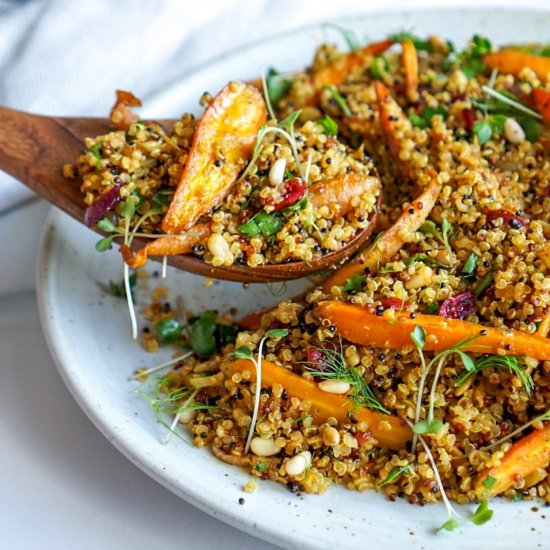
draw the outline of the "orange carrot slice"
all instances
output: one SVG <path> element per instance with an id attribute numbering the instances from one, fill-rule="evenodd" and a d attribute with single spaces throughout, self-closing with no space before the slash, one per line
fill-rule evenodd
<path id="1" fill-rule="evenodd" d="M 532 90 L 531 95 L 531 99 L 534 109 L 541 114 L 543 118 L 546 123 L 550 123 L 550 91 L 549 91 L 540 88 Z"/>
<path id="2" fill-rule="evenodd" d="M 397 221 L 375 241 L 371 247 L 351 261 L 345 264 L 322 282 L 322 288 L 328 291 L 333 286 L 341 286 L 351 277 L 364 274 L 367 267 L 371 274 L 375 273 L 379 266 L 384 265 L 408 242 L 412 241 L 416 233 L 428 217 L 436 202 L 440 189 L 439 183 L 434 179 L 425 189 L 410 205 L 406 207 Z"/>
<path id="3" fill-rule="evenodd" d="M 228 84 L 216 97 L 205 111 L 197 126 L 187 161 L 181 179 L 162 224 L 163 230 L 167 233 L 179 233 L 192 227 L 202 215 L 209 213 L 230 191 L 252 152 L 258 131 L 268 117 L 265 103 L 258 89 L 250 84 L 234 81 Z"/>
<path id="4" fill-rule="evenodd" d="M 503 49 L 496 52 L 492 52 L 484 56 L 484 61 L 490 68 L 498 70 L 505 73 L 511 73 L 518 76 L 524 67 L 528 67 L 534 71 L 540 79 L 545 80 L 550 73 L 550 57 L 539 56 L 512 49 Z"/>
<path id="5" fill-rule="evenodd" d="M 117 129 L 122 130 L 128 130 L 131 125 L 140 118 L 132 111 L 131 107 L 141 107 L 142 104 L 140 100 L 129 91 L 116 90 L 116 101 L 110 112 L 110 120 Z"/>
<path id="6" fill-rule="evenodd" d="M 377 42 L 367 45 L 360 49 L 349 53 L 324 67 L 315 73 L 312 77 L 313 84 L 316 89 L 320 89 L 326 85 L 338 85 L 345 81 L 353 68 L 365 61 L 366 58 L 381 54 L 392 46 L 394 41 L 387 39 L 382 41 Z"/>
<path id="7" fill-rule="evenodd" d="M 126 245 L 122 245 L 120 250 L 124 260 L 130 267 L 135 269 L 143 267 L 146 263 L 149 255 L 160 256 L 186 254 L 191 252 L 192 247 L 197 245 L 211 233 L 211 228 L 209 224 L 197 224 L 190 230 L 188 235 L 182 235 L 166 236 L 160 237 L 150 242 L 135 253 Z"/>
<path id="8" fill-rule="evenodd" d="M 416 49 L 412 41 L 402 41 L 402 55 L 401 57 L 404 70 L 405 80 L 405 93 L 407 98 L 410 102 L 414 102 L 418 101 L 418 59 Z"/>
<path id="9" fill-rule="evenodd" d="M 394 315 L 391 311 L 379 316 L 360 306 L 334 301 L 326 301 L 318 304 L 316 311 L 319 317 L 327 320 L 336 327 L 337 333 L 347 340 L 357 344 L 373 346 L 380 348 L 398 349 L 412 345 L 410 334 L 416 326 L 422 327 L 426 334 L 425 350 L 441 351 L 467 339 L 475 337 L 473 341 L 463 346 L 461 350 L 482 353 L 497 353 L 505 355 L 515 355 L 528 356 L 543 360 L 550 360 L 550 340 L 542 337 L 508 329 L 488 327 L 466 321 L 416 313 L 414 317 L 404 313 Z"/>
<path id="10" fill-rule="evenodd" d="M 505 491 L 519 481 L 539 469 L 546 468 L 550 462 L 550 423 L 546 423 L 542 429 L 536 430 L 514 443 L 502 458 L 500 465 L 485 470 L 479 477 L 474 486 L 475 493 L 480 500 L 486 500 Z"/>
<path id="11" fill-rule="evenodd" d="M 269 387 L 279 383 L 291 395 L 303 401 L 309 401 L 311 405 L 310 412 L 318 424 L 324 422 L 330 417 L 334 417 L 340 422 L 346 421 L 348 413 L 352 412 L 359 421 L 367 424 L 370 432 L 378 441 L 380 446 L 395 450 L 402 450 L 408 441 L 412 439 L 412 433 L 408 425 L 399 417 L 384 414 L 362 407 L 355 408 L 344 396 L 321 391 L 316 383 L 292 372 L 285 368 L 263 359 L 262 364 L 262 387 Z M 251 375 L 251 380 L 255 380 L 255 369 L 251 361 L 244 359 L 239 359 L 222 364 L 222 370 L 227 374 L 249 371 Z"/>
<path id="12" fill-rule="evenodd" d="M 378 177 L 350 173 L 345 175 L 316 183 L 310 186 L 311 197 L 311 201 L 314 207 L 338 205 L 337 216 L 341 217 L 346 215 L 354 208 L 352 200 L 365 194 L 377 195 L 380 193 L 381 183 Z"/>

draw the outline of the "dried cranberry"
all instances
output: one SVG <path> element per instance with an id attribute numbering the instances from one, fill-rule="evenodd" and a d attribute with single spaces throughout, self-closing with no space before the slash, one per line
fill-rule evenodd
<path id="1" fill-rule="evenodd" d="M 494 210 L 486 210 L 485 213 L 487 220 L 491 222 L 496 219 L 502 218 L 504 223 L 509 225 L 513 229 L 527 228 L 529 222 L 524 219 L 503 209 L 498 209 Z"/>
<path id="2" fill-rule="evenodd" d="M 381 301 L 381 305 L 382 305 L 384 309 L 392 308 L 398 310 L 403 309 L 409 306 L 409 302 L 406 302 L 403 300 L 395 298 L 382 298 Z"/>
<path id="3" fill-rule="evenodd" d="M 475 115 L 473 110 L 471 109 L 463 108 L 465 109 L 462 109 L 461 113 L 464 123 L 465 128 L 470 132 L 472 132 L 475 122 Z"/>
<path id="4" fill-rule="evenodd" d="M 274 211 L 279 211 L 292 205 L 299 201 L 305 194 L 307 190 L 307 184 L 300 178 L 296 177 L 286 180 L 284 183 L 284 189 L 281 201 L 274 205 Z"/>
<path id="5" fill-rule="evenodd" d="M 99 196 L 92 204 L 87 207 L 84 220 L 86 225 L 90 226 L 94 225 L 105 216 L 105 214 L 111 210 L 122 198 L 120 194 L 120 185 L 115 185 L 106 192 Z"/>
<path id="6" fill-rule="evenodd" d="M 476 297 L 474 293 L 468 290 L 460 293 L 445 300 L 441 305 L 438 311 L 438 315 L 442 317 L 463 320 L 470 314 L 475 312 L 475 307 Z"/>
<path id="7" fill-rule="evenodd" d="M 357 432 L 354 434 L 354 438 L 355 438 L 359 446 L 363 446 L 371 440 L 372 440 L 372 435 L 370 431 L 365 431 L 367 432 Z"/>

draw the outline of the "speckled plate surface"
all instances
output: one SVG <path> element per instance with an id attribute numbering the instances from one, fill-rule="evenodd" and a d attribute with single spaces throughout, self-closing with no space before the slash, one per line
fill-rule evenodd
<path id="1" fill-rule="evenodd" d="M 281 486 L 265 482 L 254 495 L 243 494 L 242 488 L 249 478 L 246 473 L 218 461 L 206 450 L 199 450 L 175 438 L 168 446 L 161 443 L 162 429 L 155 422 L 146 402 L 133 391 L 137 384 L 129 379 L 136 368 L 157 363 L 160 359 L 144 352 L 130 337 L 129 319 L 124 302 L 103 292 L 102 287 L 109 279 L 121 279 L 121 263 L 117 253 L 98 254 L 94 251 L 95 235 L 58 211 L 52 210 L 45 229 L 38 271 L 38 290 L 43 326 L 53 356 L 70 391 L 92 421 L 118 449 L 143 470 L 175 493 L 216 517 L 246 531 L 286 547 L 323 548 L 454 548 L 510 548 L 517 540 L 524 549 L 544 546 L 550 532 L 549 524 L 531 510 L 533 503 L 494 502 L 495 518 L 481 528 L 466 524 L 451 534 L 434 535 L 432 530 L 446 518 L 443 506 L 413 507 L 402 501 L 391 503 L 383 496 L 372 492 L 362 494 L 335 487 L 322 496 L 294 496 Z M 229 54 L 176 83 L 148 102 L 143 117 L 177 115 L 186 110 L 197 111 L 197 99 L 205 89 L 215 92 L 231 78 L 251 78 L 270 65 L 288 71 L 308 63 L 324 32 L 318 27 L 311 27 Z M 456 10 L 395 14 L 373 14 L 340 23 L 372 39 L 403 29 L 412 29 L 419 34 L 437 33 L 462 43 L 474 32 L 485 33 L 497 42 L 547 41 L 550 13 Z M 152 285 L 169 286 L 171 296 L 182 294 L 189 310 L 238 308 L 241 313 L 277 300 L 262 285 L 244 289 L 238 284 L 217 282 L 208 288 L 199 277 L 169 270 L 166 281 L 152 279 Z M 287 290 L 290 296 L 305 283 L 293 282 Z M 239 506 L 240 497 L 245 497 L 245 504 Z"/>

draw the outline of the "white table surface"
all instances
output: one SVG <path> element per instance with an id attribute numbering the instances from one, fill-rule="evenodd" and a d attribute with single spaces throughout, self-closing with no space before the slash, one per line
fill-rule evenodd
<path id="1" fill-rule="evenodd" d="M 40 233 L 48 208 L 42 201 L 36 200 L 8 214 L 0 215 L 0 249 L 3 255 L 0 265 L 0 473 L 0 549 L 21 549 L 148 549 L 178 548 L 207 550 L 222 549 L 266 549 L 274 547 L 226 525 L 188 504 L 151 479 L 128 461 L 100 434 L 76 404 L 61 380 L 47 348 L 40 325 L 35 294 L 34 275 Z"/>

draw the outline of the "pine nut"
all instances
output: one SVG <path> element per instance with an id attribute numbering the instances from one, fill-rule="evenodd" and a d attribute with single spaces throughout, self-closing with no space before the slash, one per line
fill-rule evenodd
<path id="1" fill-rule="evenodd" d="M 269 180 L 271 184 L 275 186 L 281 184 L 284 180 L 285 171 L 286 167 L 286 159 L 280 157 L 271 167 L 269 173 Z"/>
<path id="2" fill-rule="evenodd" d="M 525 133 L 523 129 L 520 125 L 514 118 L 508 117 L 504 124 L 504 133 L 507 140 L 511 143 L 517 144 L 523 142 L 525 139 Z"/>
<path id="3" fill-rule="evenodd" d="M 276 445 L 273 439 L 266 439 L 259 437 L 255 437 L 251 440 L 250 447 L 251 451 L 257 456 L 264 457 L 271 456 L 280 453 L 280 448 L 276 446 Z"/>
<path id="4" fill-rule="evenodd" d="M 322 436 L 323 442 L 326 446 L 331 446 L 340 444 L 340 435 L 338 431 L 334 427 L 330 426 L 326 426 L 323 430 Z"/>
<path id="5" fill-rule="evenodd" d="M 424 286 L 428 286 L 431 282 L 433 274 L 432 269 L 428 266 L 422 266 L 409 280 L 405 282 L 405 287 L 407 290 L 416 289 L 420 288 Z"/>
<path id="6" fill-rule="evenodd" d="M 296 476 L 300 474 L 306 470 L 311 464 L 312 459 L 310 451 L 303 451 L 286 461 L 285 466 L 286 473 L 290 476 Z"/>
<path id="7" fill-rule="evenodd" d="M 197 414 L 197 410 L 192 409 L 184 410 L 180 415 L 178 421 L 179 423 L 183 424 L 187 424 L 195 418 Z"/>
<path id="8" fill-rule="evenodd" d="M 350 388 L 350 384 L 346 381 L 334 380 L 330 379 L 328 380 L 324 380 L 318 383 L 318 387 L 323 391 L 328 393 L 337 394 L 344 394 L 348 392 Z"/>
<path id="9" fill-rule="evenodd" d="M 213 256 L 213 265 L 231 265 L 234 261 L 234 256 L 230 248 L 229 244 L 221 234 L 217 233 L 212 233 L 208 239 L 207 244 L 209 250 Z"/>

